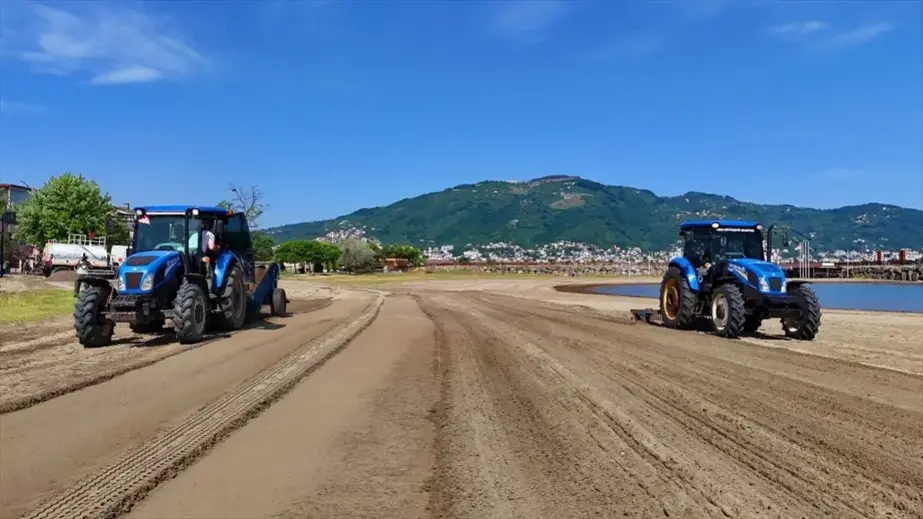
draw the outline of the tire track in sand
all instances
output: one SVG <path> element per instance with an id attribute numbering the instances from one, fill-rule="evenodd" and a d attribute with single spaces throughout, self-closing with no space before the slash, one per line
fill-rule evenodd
<path id="1" fill-rule="evenodd" d="M 160 483 L 193 462 L 234 430 L 240 427 L 286 393 L 302 379 L 320 366 L 344 347 L 376 318 L 384 298 L 381 294 L 356 319 L 335 329 L 321 339 L 309 342 L 297 351 L 264 372 L 241 385 L 237 390 L 204 407 L 183 424 L 165 432 L 137 447 L 129 450 L 113 463 L 46 501 L 23 517 L 27 519 L 47 519 L 80 517 L 86 519 L 111 519 L 129 511 L 133 503 L 141 499 Z"/>
<path id="2" fill-rule="evenodd" d="M 142 335 L 129 332 L 109 347 L 86 349 L 76 343 L 73 331 L 55 335 L 56 340 L 28 348 L 16 347 L 0 353 L 0 377 L 4 393 L 0 399 L 0 415 L 18 411 L 67 394 L 108 381 L 130 372 L 147 367 L 174 356 L 197 349 L 248 330 L 274 327 L 273 323 L 267 320 L 270 316 L 263 314 L 255 322 L 249 323 L 239 331 L 211 334 L 194 344 L 176 344 L 173 333 L 167 329 L 156 335 Z M 320 300 L 296 301 L 288 308 L 291 314 L 318 311 L 332 305 L 332 299 Z M 42 384 L 36 389 L 17 396 L 20 390 L 17 384 L 29 379 L 29 384 Z M 64 364 L 70 367 L 65 374 L 66 380 L 58 380 L 59 370 Z M 36 343 L 35 339 L 22 344 Z"/>
<path id="3" fill-rule="evenodd" d="M 923 512 L 919 463 L 907 456 L 919 442 L 919 415 L 909 409 L 859 400 L 850 384 L 862 380 L 869 393 L 919 385 L 919 379 L 894 372 L 888 389 L 875 384 L 880 368 L 861 367 L 857 373 L 850 364 L 825 358 L 791 354 L 703 338 L 688 343 L 669 345 L 669 336 L 655 333 L 650 341 L 640 340 L 645 330 L 611 326 L 552 305 L 531 304 L 512 309 L 503 298 L 477 297 L 479 308 L 506 324 L 521 328 L 528 339 L 571 364 L 576 363 L 586 381 L 608 380 L 608 389 L 624 392 L 614 400 L 630 407 L 635 400 L 647 409 L 644 415 L 661 416 L 660 436 L 676 425 L 683 432 L 674 447 L 693 441 L 685 450 L 701 454 L 713 448 L 716 455 L 728 458 L 722 470 L 712 471 L 717 483 L 733 472 L 734 464 L 744 471 L 737 478 L 754 479 L 749 488 L 762 491 L 755 496 L 791 511 L 813 509 L 841 517 L 916 517 L 913 511 Z M 698 458 L 699 471 L 712 462 L 707 458 Z M 831 370 L 823 375 L 807 372 L 807 368 Z M 829 381 L 824 385 L 814 385 L 822 376 Z M 730 512 L 746 504 L 737 500 Z M 553 342 L 565 346 L 548 350 Z M 756 357 L 762 361 L 758 366 L 750 365 Z M 611 339 L 621 330 L 616 346 Z M 798 379 L 787 378 L 797 372 Z"/>

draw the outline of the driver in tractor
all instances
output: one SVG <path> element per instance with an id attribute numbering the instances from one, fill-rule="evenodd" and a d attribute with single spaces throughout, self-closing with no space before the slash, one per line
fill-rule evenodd
<path id="1" fill-rule="evenodd" d="M 203 255 L 203 260 L 206 264 L 204 269 L 206 277 L 209 277 L 213 268 L 212 262 L 217 258 L 220 247 L 217 243 L 216 237 L 212 229 L 213 221 L 202 220 L 200 230 L 190 236 L 188 243 L 190 251 L 198 250 L 200 243 L 204 244 Z"/>

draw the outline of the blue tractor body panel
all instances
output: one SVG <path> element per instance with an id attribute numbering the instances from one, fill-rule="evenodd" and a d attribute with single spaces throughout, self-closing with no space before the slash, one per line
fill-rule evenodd
<path id="1" fill-rule="evenodd" d="M 671 267 L 677 267 L 685 276 L 691 290 L 695 292 L 699 291 L 699 283 L 696 271 L 690 261 L 684 257 L 676 257 L 670 260 L 669 265 Z"/>
<path id="2" fill-rule="evenodd" d="M 211 290 L 213 294 L 220 296 L 224 291 L 227 281 L 228 276 L 234 264 L 239 263 L 237 256 L 231 252 L 224 250 L 215 262 Z"/>
<path id="3" fill-rule="evenodd" d="M 281 272 L 278 263 L 273 262 L 267 266 L 267 271 L 259 283 L 250 295 L 249 304 L 249 311 L 254 315 L 258 313 L 261 306 L 265 304 L 271 304 L 271 298 L 274 290 L 278 285 L 278 280 Z"/>
<path id="4" fill-rule="evenodd" d="M 155 291 L 163 284 L 168 281 L 174 276 L 182 273 L 182 259 L 179 253 L 175 251 L 145 251 L 133 255 L 126 259 L 120 267 L 118 276 L 120 289 L 119 295 L 141 295 Z M 142 288 L 146 282 L 151 284 L 146 289 Z M 158 277 L 158 271 L 163 271 L 163 275 Z"/>
<path id="5" fill-rule="evenodd" d="M 764 295 L 782 295 L 786 293 L 786 279 L 783 270 L 773 263 L 749 258 L 733 258 L 728 260 L 728 270 L 737 276 L 744 284 L 752 287 Z"/>

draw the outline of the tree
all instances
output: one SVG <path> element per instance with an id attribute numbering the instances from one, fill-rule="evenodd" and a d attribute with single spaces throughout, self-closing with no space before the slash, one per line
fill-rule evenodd
<path id="1" fill-rule="evenodd" d="M 413 266 L 419 266 L 425 261 L 422 252 L 418 249 L 410 245 L 387 245 L 382 248 L 382 255 L 386 258 L 399 258 L 408 260 Z"/>
<path id="2" fill-rule="evenodd" d="M 275 251 L 275 256 L 277 260 L 286 263 L 300 264 L 304 262 L 306 257 L 304 246 L 305 240 L 293 240 L 281 244 Z"/>
<path id="3" fill-rule="evenodd" d="M 225 208 L 244 213 L 251 229 L 258 228 L 258 219 L 269 206 L 264 203 L 264 195 L 260 189 L 256 186 L 245 187 L 230 183 L 228 189 L 232 194 L 231 200 L 222 200 L 217 205 Z"/>
<path id="4" fill-rule="evenodd" d="M 251 239 L 253 246 L 255 261 L 271 261 L 273 257 L 273 252 L 274 240 L 273 236 L 263 231 L 253 231 L 251 234 Z"/>
<path id="5" fill-rule="evenodd" d="M 335 245 L 325 242 L 321 242 L 322 244 L 323 262 L 328 272 L 332 272 L 337 270 L 339 260 L 341 256 L 341 250 Z"/>
<path id="6" fill-rule="evenodd" d="M 355 273 L 362 272 L 370 272 L 380 267 L 381 263 L 377 257 L 379 250 L 377 245 L 365 242 L 355 238 L 349 238 L 340 243 L 341 256 L 342 264 L 347 271 Z"/>
<path id="7" fill-rule="evenodd" d="M 106 222 L 114 220 L 114 209 L 109 195 L 102 192 L 98 184 L 79 175 L 67 172 L 59 176 L 50 178 L 41 188 L 34 191 L 31 197 L 17 207 L 17 238 L 34 245 L 40 246 L 49 240 L 66 238 L 69 233 L 106 235 Z"/>
<path id="8" fill-rule="evenodd" d="M 124 219 L 117 215 L 113 214 L 110 218 L 106 233 L 107 241 L 107 245 L 128 245 L 130 241 L 130 233 L 127 225 Z"/>

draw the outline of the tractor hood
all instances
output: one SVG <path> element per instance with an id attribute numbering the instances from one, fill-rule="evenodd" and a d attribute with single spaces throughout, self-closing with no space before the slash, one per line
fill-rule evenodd
<path id="1" fill-rule="evenodd" d="M 134 254 L 126 259 L 119 269 L 119 283 L 118 292 L 126 294 L 140 294 L 150 292 L 157 288 L 163 281 L 169 279 L 182 264 L 182 259 L 179 253 L 175 251 L 146 251 Z"/>
<path id="2" fill-rule="evenodd" d="M 773 263 L 761 260 L 748 258 L 733 258 L 728 260 L 728 269 L 740 278 L 742 282 L 749 284 L 761 292 L 775 294 L 784 293 L 786 289 L 786 284 L 784 271 L 777 265 Z"/>
<path id="3" fill-rule="evenodd" d="M 777 265 L 773 263 L 761 260 L 746 258 L 733 258 L 728 261 L 731 264 L 737 265 L 749 271 L 752 271 L 758 275 L 775 276 L 784 276 L 782 269 Z"/>

